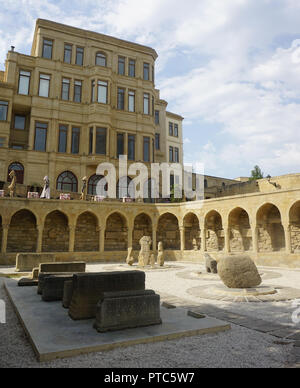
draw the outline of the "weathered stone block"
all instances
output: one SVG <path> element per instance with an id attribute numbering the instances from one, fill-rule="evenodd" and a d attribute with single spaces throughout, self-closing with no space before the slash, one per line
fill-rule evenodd
<path id="1" fill-rule="evenodd" d="M 147 326 L 158 325 L 162 323 L 160 316 L 160 296 L 151 290 L 146 290 L 144 291 L 134 291 L 110 293 L 104 293 L 97 306 L 95 327 L 99 333 L 100 332 L 114 331 Z"/>
<path id="2" fill-rule="evenodd" d="M 72 299 L 73 291 L 73 279 L 64 282 L 63 300 L 63 307 L 68 309 L 70 305 Z"/>
<path id="3" fill-rule="evenodd" d="M 84 262 L 66 262 L 64 263 L 44 263 L 40 264 L 39 271 L 41 273 L 82 273 L 86 271 L 86 263 Z"/>
<path id="4" fill-rule="evenodd" d="M 78 320 L 95 318 L 96 314 L 96 307 L 104 292 L 130 291 L 128 290 L 136 291 L 145 290 L 145 273 L 140 271 L 127 271 L 123 272 L 95 273 L 75 274 L 73 280 L 73 293 L 69 311 L 70 317 L 74 320 Z"/>
<path id="5" fill-rule="evenodd" d="M 37 293 L 40 295 L 42 295 L 45 282 L 45 279 L 49 277 L 49 276 L 53 276 L 57 275 L 73 277 L 73 273 L 68 273 L 70 272 L 64 273 L 57 273 L 53 272 L 49 273 L 40 272 L 39 274 L 38 281 L 38 286 Z"/>
<path id="6" fill-rule="evenodd" d="M 73 275 L 69 274 L 67 275 L 52 275 L 44 278 L 44 283 L 42 293 L 42 300 L 47 302 L 58 301 L 62 301 L 64 293 L 64 283 L 72 278 Z"/>
<path id="7" fill-rule="evenodd" d="M 26 271 L 31 271 L 42 263 L 50 263 L 55 262 L 55 254 L 32 253 L 31 253 L 18 253 L 16 257 L 16 270 L 17 272 Z"/>
<path id="8" fill-rule="evenodd" d="M 207 273 L 211 273 L 216 274 L 218 273 L 218 269 L 217 268 L 218 264 L 216 260 L 212 258 L 209 254 L 206 253 L 204 256 L 205 258 L 205 262 Z"/>

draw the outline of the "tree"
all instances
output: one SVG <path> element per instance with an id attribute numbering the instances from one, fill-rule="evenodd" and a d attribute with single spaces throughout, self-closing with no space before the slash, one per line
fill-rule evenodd
<path id="1" fill-rule="evenodd" d="M 264 178 L 264 174 L 259 166 L 256 165 L 252 171 L 251 170 L 251 175 L 250 180 L 255 180 L 262 179 Z"/>

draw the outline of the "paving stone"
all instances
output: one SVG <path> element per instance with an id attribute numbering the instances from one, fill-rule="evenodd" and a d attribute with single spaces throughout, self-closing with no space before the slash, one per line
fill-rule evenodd
<path id="1" fill-rule="evenodd" d="M 269 333 L 276 330 L 280 330 L 285 328 L 285 326 L 278 324 L 274 324 L 270 322 L 268 322 L 262 321 L 262 323 L 254 324 L 251 328 L 254 330 L 259 331 L 265 333 Z"/>
<path id="2" fill-rule="evenodd" d="M 295 349 L 296 348 L 299 348 L 299 357 L 300 355 L 300 341 L 296 341 L 294 344 Z"/>
<path id="3" fill-rule="evenodd" d="M 202 319 L 206 318 L 206 315 L 202 314 L 201 313 L 189 310 L 187 314 L 187 315 L 197 319 Z"/>
<path id="4" fill-rule="evenodd" d="M 299 342 L 300 342 L 300 332 L 298 329 L 297 332 L 293 334 L 290 336 L 289 335 L 289 339 L 295 340 Z"/>
<path id="5" fill-rule="evenodd" d="M 291 328 L 286 328 L 284 329 L 276 330 L 276 331 L 269 333 L 273 336 L 279 338 L 284 338 L 293 339 L 289 336 L 291 336 L 299 331 Z"/>
<path id="6" fill-rule="evenodd" d="M 167 302 L 163 302 L 162 304 L 162 308 L 163 307 L 167 309 L 175 309 L 176 307 L 175 305 Z"/>

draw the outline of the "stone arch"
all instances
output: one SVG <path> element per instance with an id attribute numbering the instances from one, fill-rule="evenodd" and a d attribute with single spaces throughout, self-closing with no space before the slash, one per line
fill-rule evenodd
<path id="1" fill-rule="evenodd" d="M 69 252 L 69 233 L 68 218 L 65 214 L 60 211 L 53 211 L 47 215 L 45 220 L 43 233 L 42 250 L 44 252 Z"/>
<path id="2" fill-rule="evenodd" d="M 106 221 L 105 240 L 105 251 L 127 251 L 128 245 L 128 230 L 127 221 L 125 217 L 120 212 L 116 212 L 107 217 Z"/>
<path id="3" fill-rule="evenodd" d="M 258 239 L 258 248 L 259 252 L 281 251 L 285 249 L 285 235 L 283 226 L 281 220 L 281 214 L 277 206 L 270 203 L 264 204 L 266 205 L 261 206 L 257 213 Z"/>
<path id="4" fill-rule="evenodd" d="M 98 220 L 96 216 L 92 213 L 87 211 L 81 214 L 77 219 L 76 227 L 75 232 L 75 246 L 74 248 L 75 252 L 99 252 L 99 235 Z"/>
<path id="5" fill-rule="evenodd" d="M 187 214 L 186 214 L 183 220 L 183 224 L 185 231 L 185 250 L 200 250 L 201 248 L 201 237 L 199 220 L 195 213 L 189 213 Z"/>
<path id="6" fill-rule="evenodd" d="M 215 252 L 224 250 L 225 243 L 223 226 L 221 214 L 214 209 L 207 214 L 205 218 L 206 240 L 206 247 L 207 251 Z"/>
<path id="7" fill-rule="evenodd" d="M 289 212 L 290 231 L 291 233 L 291 244 L 292 252 L 300 253 L 300 201 L 297 201 L 291 208 Z"/>
<path id="8" fill-rule="evenodd" d="M 162 242 L 165 250 L 180 250 L 180 234 L 178 218 L 174 214 L 168 213 L 164 213 L 166 214 L 161 215 L 158 221 L 157 234 L 157 243 Z"/>
<path id="9" fill-rule="evenodd" d="M 152 238 L 152 221 L 149 215 L 145 213 L 141 213 L 136 217 L 134 221 L 133 238 L 133 250 L 140 250 L 140 246 L 139 242 L 142 237 L 144 236 L 148 236 Z"/>
<path id="10" fill-rule="evenodd" d="M 230 239 L 230 252 L 238 252 L 249 251 L 253 249 L 252 242 L 252 232 L 250 223 L 250 219 L 247 211 L 242 208 L 238 207 L 238 208 L 233 209 L 229 215 L 229 220 L 228 218 L 229 223 Z"/>
<path id="11" fill-rule="evenodd" d="M 7 249 L 7 253 L 14 252 L 36 252 L 37 246 L 37 240 L 38 234 L 36 217 L 31 211 L 23 209 L 15 213 L 11 219 L 9 228 L 8 232 Z"/>

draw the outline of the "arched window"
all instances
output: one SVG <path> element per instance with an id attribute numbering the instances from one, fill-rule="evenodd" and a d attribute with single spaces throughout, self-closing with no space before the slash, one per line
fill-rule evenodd
<path id="1" fill-rule="evenodd" d="M 97 187 L 100 180 L 104 178 L 104 176 L 98 175 L 94 174 L 96 175 L 91 176 L 88 182 L 88 194 L 93 196 L 98 195 L 105 197 L 106 197 L 106 193 L 104 193 L 108 190 L 108 186 L 107 182 L 105 185 L 100 184 L 97 190 Z"/>
<path id="2" fill-rule="evenodd" d="M 121 177 L 117 184 L 117 198 L 120 199 L 125 198 L 123 197 L 135 198 L 135 190 L 132 182 L 132 184 L 131 185 L 132 179 L 128 177 Z"/>
<path id="3" fill-rule="evenodd" d="M 10 172 L 13 170 L 15 171 L 17 179 L 17 183 L 22 184 L 23 184 L 24 178 L 24 168 L 22 164 L 17 162 L 13 162 L 8 168 L 8 176 L 7 181 L 10 181 L 11 179 L 9 176 Z"/>
<path id="4" fill-rule="evenodd" d="M 96 55 L 96 65 L 106 67 L 107 65 L 107 60 L 106 55 L 100 52 L 99 51 Z"/>
<path id="5" fill-rule="evenodd" d="M 59 191 L 72 192 L 78 192 L 78 182 L 76 177 L 72 172 L 66 171 L 64 172 L 58 176 L 57 181 L 57 190 Z"/>

